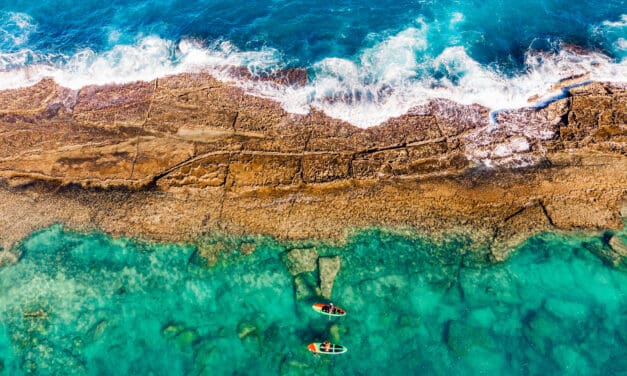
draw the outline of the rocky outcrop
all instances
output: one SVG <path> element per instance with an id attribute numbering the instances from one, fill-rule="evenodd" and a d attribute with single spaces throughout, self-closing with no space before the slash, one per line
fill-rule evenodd
<path id="1" fill-rule="evenodd" d="M 627 245 L 619 236 L 615 235 L 613 235 L 609 240 L 609 245 L 612 250 L 619 255 L 624 258 L 627 258 Z"/>
<path id="2" fill-rule="evenodd" d="M 314 271 L 317 267 L 318 253 L 314 248 L 307 248 L 305 249 L 295 249 L 282 254 L 281 257 L 289 272 L 295 276 L 302 273 Z"/>
<path id="3" fill-rule="evenodd" d="M 119 86 L 89 86 L 73 92 L 46 79 L 33 87 L 0 92 L 0 216 L 0 238 L 5 249 L 35 229 L 59 222 L 78 229 L 98 229 L 109 233 L 172 241 L 192 241 L 209 232 L 227 232 L 237 234 L 268 234 L 283 239 L 325 238 L 342 239 L 350 229 L 374 226 L 413 228 L 436 236 L 459 232 L 492 246 L 496 261 L 508 256 L 501 245 L 545 229 L 582 230 L 623 227 L 620 209 L 627 195 L 627 89 L 615 85 L 596 83 L 571 89 L 567 96 L 544 107 L 496 113 L 492 122 L 488 109 L 476 105 L 466 106 L 443 100 L 433 100 L 381 125 L 364 130 L 331 118 L 313 109 L 309 115 L 286 114 L 277 103 L 249 95 L 206 74 L 185 74 Z M 293 72 L 280 77 L 259 77 L 279 83 L 303 81 L 303 72 Z M 198 250 L 215 256 L 217 249 Z"/>
<path id="4" fill-rule="evenodd" d="M 549 230 L 554 227 L 553 221 L 542 202 L 534 202 L 527 206 L 522 207 L 505 218 L 501 224 L 496 228 L 491 255 L 495 260 L 501 261 L 506 258 L 508 254 L 530 234 L 538 233 Z"/>
<path id="5" fill-rule="evenodd" d="M 341 265 L 341 261 L 339 255 L 334 257 L 322 257 L 318 259 L 319 266 L 320 284 L 320 295 L 325 298 L 329 299 L 331 298 L 332 290 L 336 275 L 340 270 Z"/>

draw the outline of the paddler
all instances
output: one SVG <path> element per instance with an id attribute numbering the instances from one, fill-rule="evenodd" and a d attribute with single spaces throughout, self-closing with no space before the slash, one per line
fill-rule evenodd
<path id="1" fill-rule="evenodd" d="M 334 305 L 331 301 L 328 306 L 329 311 L 328 312 L 328 313 L 333 314 L 334 312 Z"/>
<path id="2" fill-rule="evenodd" d="M 322 344 L 321 349 L 322 351 L 326 352 L 330 352 L 331 348 L 331 343 L 327 340 Z"/>

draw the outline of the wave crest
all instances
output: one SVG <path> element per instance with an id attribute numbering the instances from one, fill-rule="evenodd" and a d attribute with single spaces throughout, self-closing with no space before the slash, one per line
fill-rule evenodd
<path id="1" fill-rule="evenodd" d="M 531 50 L 526 53 L 526 70 L 512 77 L 472 59 L 464 48 L 459 46 L 448 47 L 436 56 L 429 56 L 428 50 L 427 25 L 420 21 L 417 27 L 410 27 L 362 51 L 355 59 L 327 58 L 314 64 L 310 69 L 312 76 L 308 84 L 300 86 L 288 86 L 261 80 L 250 80 L 232 75 L 233 67 L 246 67 L 254 74 L 284 69 L 286 65 L 280 51 L 270 48 L 253 51 L 241 51 L 227 41 L 217 41 L 208 45 L 196 40 L 185 39 L 177 43 L 154 36 L 145 37 L 130 45 L 117 45 L 108 51 L 98 52 L 87 49 L 78 52 L 71 56 L 45 55 L 26 49 L 0 54 L 0 90 L 31 85 L 46 77 L 51 77 L 61 85 L 74 89 L 93 84 L 125 83 L 140 80 L 148 81 L 158 77 L 186 72 L 208 71 L 221 80 L 232 81 L 252 94 L 279 101 L 288 112 L 305 114 L 315 107 L 333 117 L 364 127 L 379 124 L 390 118 L 407 113 L 412 108 L 434 98 L 445 98 L 464 104 L 479 104 L 494 110 L 526 107 L 560 90 L 555 84 L 568 77 L 585 75 L 589 80 L 623 82 L 627 81 L 627 62 L 617 62 L 598 52 L 561 48 L 559 52 L 549 53 Z M 25 30 L 33 25 L 27 22 L 21 24 Z"/>

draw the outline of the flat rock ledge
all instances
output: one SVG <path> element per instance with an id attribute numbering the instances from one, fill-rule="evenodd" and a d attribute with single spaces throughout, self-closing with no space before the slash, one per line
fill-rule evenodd
<path id="1" fill-rule="evenodd" d="M 491 248 L 491 260 L 504 260 L 514 246 L 524 238 L 542 231 L 587 231 L 622 228 L 627 196 L 627 89 L 618 84 L 594 83 L 569 90 L 566 96 L 542 108 L 527 108 L 497 113 L 495 123 L 490 122 L 489 110 L 477 105 L 468 106 L 436 99 L 375 127 L 361 129 L 313 110 L 309 115 L 287 114 L 277 103 L 245 94 L 242 90 L 200 73 L 176 75 L 148 82 L 66 89 L 47 79 L 31 87 L 0 92 L 0 236 L 6 263 L 15 258 L 13 245 L 34 230 L 59 222 L 78 230 L 100 230 L 107 233 L 163 241 L 194 241 L 207 233 L 268 234 L 279 239 L 344 239 L 352 230 L 374 226 L 418 231 L 436 237 L 459 233 Z"/>

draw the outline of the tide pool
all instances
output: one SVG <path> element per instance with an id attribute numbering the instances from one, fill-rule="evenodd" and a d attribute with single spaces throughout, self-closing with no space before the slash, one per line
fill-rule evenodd
<path id="1" fill-rule="evenodd" d="M 340 375 L 371 374 L 469 374 L 588 374 L 619 375 L 627 370 L 627 272 L 604 263 L 589 251 L 607 248 L 607 236 L 569 236 L 546 234 L 529 239 L 507 262 L 492 265 L 482 261 L 483 253 L 462 237 L 436 243 L 425 238 L 374 230 L 358 232 L 342 246 L 311 242 L 321 256 L 340 256 L 342 265 L 333 289 L 333 303 L 348 310 L 347 317 L 331 319 L 311 311 L 311 303 L 325 300 L 315 297 L 316 272 L 301 275 L 297 288 L 280 255 L 297 245 L 281 243 L 269 238 L 210 238 L 207 243 L 222 250 L 212 267 L 191 246 L 152 244 L 125 239 L 114 239 L 99 233 L 79 234 L 54 226 L 33 234 L 20 245 L 24 253 L 19 263 L 0 270 L 0 375 L 38 374 L 146 374 L 161 375 L 274 374 L 307 375 L 331 373 Z M 306 349 L 308 342 L 330 339 L 349 347 L 347 355 L 314 358 Z M 239 251 L 255 249 L 249 256 Z"/>

